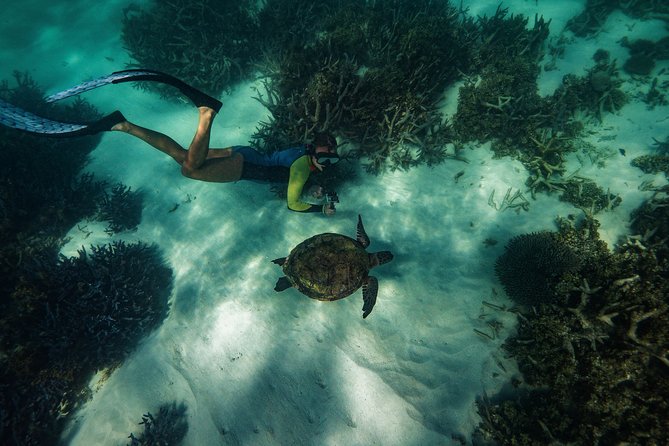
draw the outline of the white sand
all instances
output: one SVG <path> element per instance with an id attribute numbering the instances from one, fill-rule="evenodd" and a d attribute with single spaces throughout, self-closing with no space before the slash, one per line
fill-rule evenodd
<path id="1" fill-rule="evenodd" d="M 142 223 L 137 231 L 118 238 L 157 243 L 176 274 L 171 313 L 167 319 L 108 380 L 97 385 L 93 399 L 77 413 L 67 434 L 71 445 L 119 445 L 131 431 L 139 435 L 141 415 L 173 400 L 187 403 L 189 428 L 185 445 L 223 444 L 406 445 L 452 444 L 451 433 L 468 436 L 478 421 L 473 401 L 484 391 L 493 395 L 516 371 L 513 363 L 503 358 L 498 347 L 513 329 L 514 317 L 482 307 L 481 300 L 508 305 L 494 276 L 493 265 L 508 239 L 517 234 L 554 228 L 554 217 L 581 213 L 553 196 L 540 195 L 527 212 L 496 211 L 487 204 L 492 190 L 499 203 L 508 188 L 525 190 L 526 173 L 518 161 L 493 159 L 487 147 L 475 147 L 465 153 L 469 164 L 451 160 L 435 168 L 420 168 L 376 177 L 365 175 L 338 191 L 342 201 L 334 218 L 290 212 L 262 183 L 210 184 L 180 178 L 178 166 L 170 159 L 127 135 L 106 133 L 87 170 L 104 180 L 123 183 L 146 192 Z M 128 59 L 119 39 L 122 2 L 108 2 L 87 11 L 87 2 L 70 2 L 37 11 L 27 1 L 0 11 L 0 50 L 2 78 L 9 78 L 13 69 L 28 70 L 49 93 L 122 68 Z M 272 290 L 281 270 L 269 260 L 286 255 L 299 241 L 323 231 L 354 235 L 357 213 L 361 213 L 374 250 L 392 249 L 396 260 L 373 271 L 380 281 L 379 298 L 371 316 L 361 319 L 361 294 L 331 304 L 311 300 L 291 289 L 279 295 Z M 668 106 L 649 111 L 635 99 L 617 115 L 608 115 L 589 140 L 612 154 L 604 170 L 571 158 L 568 166 L 623 197 L 623 204 L 612 212 L 600 215 L 603 237 L 612 245 L 626 232 L 629 214 L 649 193 L 637 191 L 640 182 L 653 178 L 628 165 L 633 157 L 648 151 L 653 138 L 667 137 Z M 170 133 L 176 140 L 188 145 L 198 116 L 191 106 L 168 103 L 126 85 L 104 87 L 85 96 L 106 113 L 118 108 L 133 122 Z M 583 74 L 596 48 L 607 48 L 623 63 L 625 52 L 615 43 L 624 34 L 636 39 L 647 32 L 656 40 L 659 36 L 657 22 L 636 23 L 633 34 L 626 29 L 631 20 L 616 14 L 611 17 L 604 32 L 591 39 L 573 39 L 555 71 L 542 74 L 541 94 L 549 94 L 565 73 Z M 219 147 L 246 143 L 266 111 L 252 98 L 251 84 L 247 82 L 222 99 L 225 104 L 214 125 L 212 144 Z M 582 8 L 583 1 L 560 2 L 560 8 L 546 6 L 551 2 L 506 1 L 512 12 L 533 16 L 538 10 L 552 20 L 552 35 L 557 35 L 568 18 Z M 83 221 L 94 234 L 85 240 L 76 226 L 70 233 L 72 240 L 62 252 L 73 255 L 81 245 L 111 242 L 102 225 Z M 490 341 L 474 333 L 473 329 L 490 332 L 486 320 L 504 323 L 500 338 Z M 470 1 L 472 14 L 492 14 L 497 4 Z M 500 242 L 491 248 L 483 244 L 488 237 Z M 456 184 L 454 176 L 463 169 L 464 173 Z M 597 142 L 604 135 L 615 139 Z M 658 175 L 656 185 L 666 182 Z M 626 148 L 626 158 L 617 149 Z"/>

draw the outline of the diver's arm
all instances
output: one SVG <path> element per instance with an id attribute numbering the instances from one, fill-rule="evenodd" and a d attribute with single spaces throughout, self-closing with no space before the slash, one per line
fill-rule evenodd
<path id="1" fill-rule="evenodd" d="M 303 213 L 319 212 L 323 213 L 324 209 L 324 205 L 317 205 L 304 202 L 300 199 L 304 186 L 309 178 L 310 172 L 309 164 L 307 156 L 304 156 L 297 159 L 290 167 L 290 173 L 287 191 L 287 205 L 290 210 Z"/>

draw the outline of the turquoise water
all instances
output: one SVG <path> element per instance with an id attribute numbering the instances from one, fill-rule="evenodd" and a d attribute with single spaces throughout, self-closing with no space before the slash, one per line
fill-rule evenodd
<path id="1" fill-rule="evenodd" d="M 141 415 L 152 413 L 149 424 L 177 444 L 467 444 L 506 443 L 528 431 L 535 445 L 557 441 L 619 441 L 664 440 L 649 420 L 646 438 L 615 423 L 598 431 L 581 418 L 573 430 L 553 424 L 551 399 L 522 405 L 542 423 L 512 417 L 506 426 L 491 414 L 516 385 L 523 396 L 537 376 L 527 357 L 540 354 L 547 365 L 570 349 L 586 377 L 599 376 L 585 365 L 593 357 L 615 357 L 616 342 L 590 341 L 593 332 L 638 347 L 639 361 L 601 374 L 619 384 L 624 371 L 638 384 L 640 397 L 619 405 L 617 413 L 643 412 L 650 421 L 663 407 L 640 404 L 652 382 L 666 383 L 666 333 L 663 322 L 662 265 L 650 276 L 632 260 L 613 275 L 598 275 L 588 286 L 585 265 L 565 281 L 573 285 L 558 315 L 583 314 L 555 351 L 509 353 L 502 345 L 525 327 L 520 322 L 548 310 L 517 306 L 495 274 L 495 265 L 510 239 L 521 234 L 558 230 L 556 216 L 581 221 L 589 209 L 560 199 L 563 190 L 530 189 L 528 159 L 500 154 L 492 138 L 445 139 L 440 161 L 428 166 L 421 154 L 427 144 L 406 143 L 417 165 L 403 171 L 389 158 L 378 176 L 365 171 L 370 155 L 354 122 L 335 128 L 343 160 L 333 181 L 340 199 L 335 216 L 289 212 L 279 189 L 257 182 L 212 183 L 186 179 L 173 159 L 130 135 L 109 131 L 90 139 L 29 139 L 17 130 L 3 127 L 2 215 L 3 267 L 2 444 L 99 444 L 126 444 L 146 434 Z M 589 77 L 597 49 L 606 49 L 619 72 L 603 80 L 627 95 L 624 105 L 602 99 L 603 114 L 580 110 L 564 122 L 583 122 L 585 130 L 573 138 L 574 150 L 563 156 L 560 180 L 576 177 L 594 181 L 607 199 L 595 215 L 606 250 L 637 242 L 662 259 L 664 227 L 644 234 L 630 220 L 635 210 L 649 199 L 663 200 L 664 172 L 644 172 L 630 163 L 633 158 L 665 151 L 667 103 L 648 101 L 653 82 L 660 98 L 666 96 L 666 56 L 659 55 L 649 75 L 631 74 L 621 68 L 631 55 L 621 38 L 659 40 L 667 35 L 665 6 L 642 17 L 616 10 L 602 18 L 601 28 L 582 36 L 564 27 L 586 7 L 581 1 L 555 3 L 519 0 L 506 3 L 510 14 L 527 16 L 530 29 L 536 13 L 551 20 L 538 62 L 537 97 L 550 98 L 567 76 Z M 164 133 L 187 148 L 198 122 L 197 108 L 175 90 L 138 88 L 131 83 L 105 86 L 80 94 L 96 111 L 69 99 L 60 102 L 72 112 L 46 109 L 40 98 L 139 63 L 123 38 L 123 20 L 153 6 L 149 2 L 61 3 L 13 2 L 0 13 L 0 53 L 4 100 L 39 115 L 66 122 L 89 122 L 119 109 L 130 122 Z M 371 240 L 369 251 L 392 250 L 395 259 L 371 272 L 379 281 L 378 300 L 369 318 L 361 319 L 361 291 L 335 303 L 312 300 L 292 288 L 278 295 L 272 288 L 283 273 L 271 260 L 287 255 L 294 246 L 317 233 L 334 232 L 355 238 L 358 213 Z M 254 64 L 231 69 L 222 58 L 202 63 L 202 54 L 220 54 L 213 43 L 180 53 L 174 62 L 152 67 L 181 77 L 184 57 L 208 67 L 210 79 L 226 71 L 245 75 L 215 85 L 195 76 L 186 80 L 224 102 L 212 125 L 211 148 L 248 145 L 262 122 L 270 122 L 262 73 Z M 438 73 L 449 79 L 435 95 L 435 108 L 450 125 L 457 121 L 465 87 L 495 76 L 473 63 Z M 369 49 L 378 42 L 372 22 L 351 32 L 353 48 Z M 497 5 L 472 1 L 458 19 L 494 16 Z M 647 300 L 592 307 L 622 289 L 635 297 L 641 288 Z M 168 39 L 193 19 L 162 30 L 166 44 L 155 44 L 153 56 L 169 52 Z M 271 51 L 310 52 L 310 48 L 254 48 L 259 66 Z M 244 41 L 239 20 L 229 44 L 251 49 L 254 39 Z M 310 13 L 287 2 L 286 14 L 301 21 Z M 396 78 L 374 93 L 378 99 L 408 79 Z M 483 113 L 460 128 L 461 135 L 488 121 Z M 609 315 L 634 305 L 642 309 L 628 318 Z M 646 325 L 633 333 L 625 323 L 645 316 Z M 356 23 L 355 16 L 340 12 L 336 26 Z M 493 114 L 507 106 L 503 97 L 486 109 Z M 116 255 L 91 248 L 116 243 Z M 363 77 L 375 67 L 369 62 L 353 74 Z M 501 132 L 524 128 L 528 119 L 504 127 Z M 396 64 L 411 72 L 419 63 L 405 65 L 398 51 Z M 392 34 L 391 22 L 375 31 Z M 226 34 L 224 21 L 211 34 Z M 57 253 L 75 260 L 56 262 Z M 213 14 L 198 18 L 209 25 Z M 502 37 L 491 36 L 490 49 Z M 628 395 L 625 383 L 617 393 Z"/>

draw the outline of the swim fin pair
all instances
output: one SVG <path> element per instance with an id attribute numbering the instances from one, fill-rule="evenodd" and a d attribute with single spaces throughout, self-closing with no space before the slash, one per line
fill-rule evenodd
<path id="1" fill-rule="evenodd" d="M 34 114 L 15 106 L 0 99 L 0 124 L 16 129 L 49 137 L 67 137 L 91 135 L 110 130 L 115 125 L 126 120 L 120 111 L 116 111 L 96 121 L 87 123 L 68 123 L 51 120 Z M 198 107 L 208 107 L 218 112 L 222 106 L 221 102 L 170 75 L 156 71 L 141 69 L 132 69 L 115 72 L 109 75 L 83 83 L 45 98 L 46 102 L 53 102 L 77 95 L 105 85 L 136 81 L 151 81 L 164 83 L 175 87 L 187 97 Z"/>

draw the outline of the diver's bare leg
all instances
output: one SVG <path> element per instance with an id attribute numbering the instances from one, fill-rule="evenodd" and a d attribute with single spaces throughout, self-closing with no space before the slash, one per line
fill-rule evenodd
<path id="1" fill-rule="evenodd" d="M 200 168 L 206 160 L 209 149 L 211 129 L 216 112 L 208 107 L 199 107 L 199 120 L 197 130 L 189 147 L 186 159 L 182 165 L 182 170 L 189 171 L 194 171 Z"/>
<path id="2" fill-rule="evenodd" d="M 209 149 L 211 127 L 216 111 L 206 107 L 199 107 L 200 117 L 197 130 L 188 150 L 185 149 L 171 138 L 161 133 L 135 125 L 127 121 L 115 125 L 112 130 L 122 131 L 132 135 L 146 142 L 155 148 L 172 157 L 176 162 L 182 166 L 181 171 L 184 176 L 194 179 L 213 182 L 227 182 L 240 180 L 243 164 L 243 158 L 240 154 L 234 153 L 232 149 Z"/>
<path id="3" fill-rule="evenodd" d="M 125 132 L 142 140 L 157 149 L 173 158 L 179 165 L 183 165 L 187 157 L 187 150 L 167 135 L 145 128 L 136 125 L 128 121 L 114 125 L 112 130 Z"/>
<path id="4" fill-rule="evenodd" d="M 198 107 L 200 115 L 196 133 L 187 152 L 187 157 L 182 166 L 182 174 L 187 177 L 199 180 L 213 182 L 229 182 L 239 180 L 242 174 L 243 158 L 240 154 L 236 154 L 230 149 L 209 149 L 211 128 L 216 112 L 209 107 Z"/>

